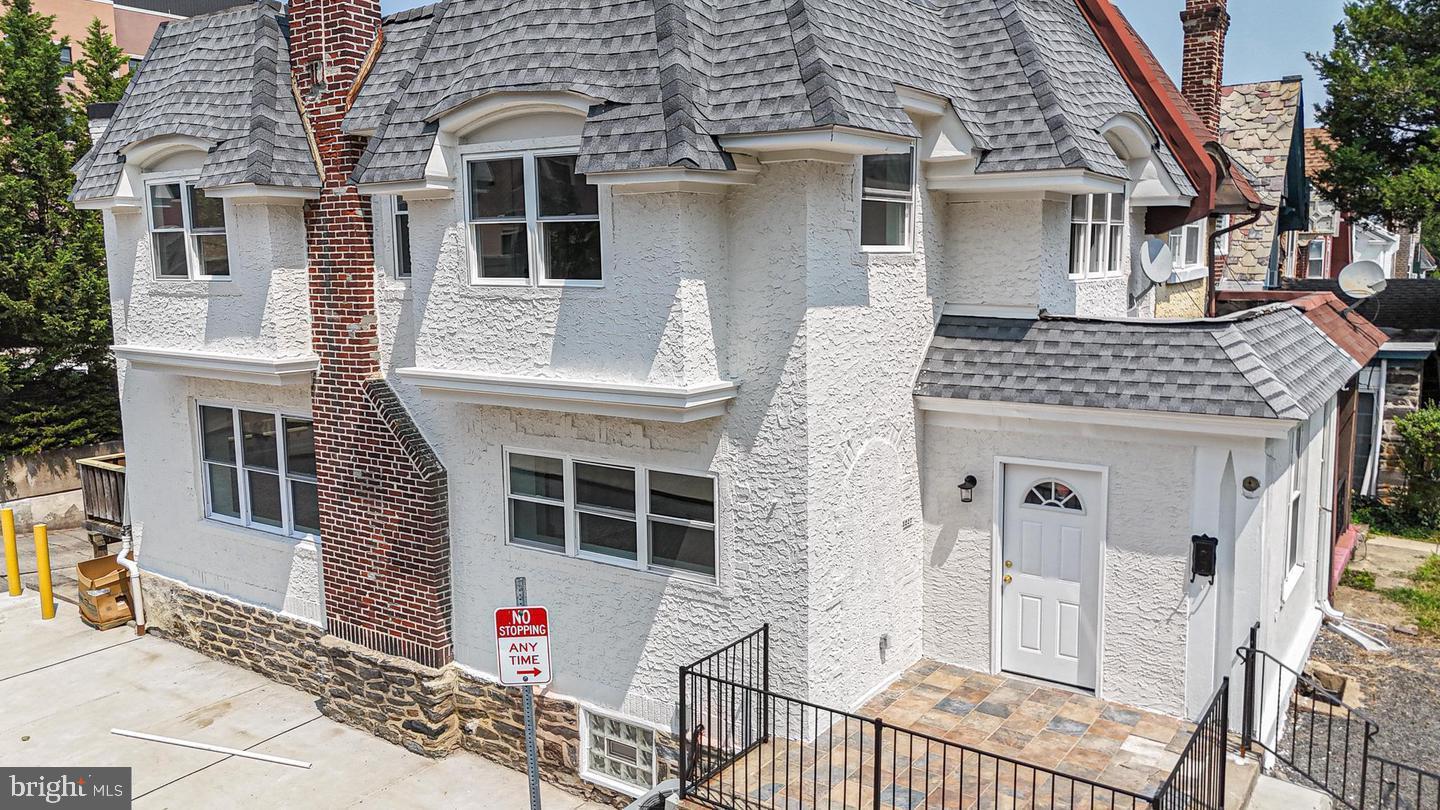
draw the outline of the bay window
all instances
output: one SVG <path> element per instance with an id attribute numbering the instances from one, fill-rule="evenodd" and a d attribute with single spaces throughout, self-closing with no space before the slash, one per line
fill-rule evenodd
<path id="1" fill-rule="evenodd" d="M 602 282 L 601 237 L 598 189 L 576 173 L 577 155 L 525 152 L 468 160 L 466 167 L 468 236 L 473 280 L 480 283 L 598 286 Z"/>
<path id="2" fill-rule="evenodd" d="M 1111 277 L 1119 275 L 1123 272 L 1124 238 L 1127 205 L 1125 194 L 1121 193 L 1073 195 L 1072 206 L 1069 276 L 1073 279 Z"/>
<path id="3" fill-rule="evenodd" d="M 860 158 L 861 190 L 860 217 L 860 243 L 863 250 L 904 252 L 911 249 L 914 226 L 914 209 L 916 190 L 915 151 L 913 147 L 904 154 L 865 155 Z"/>
<path id="4" fill-rule="evenodd" d="M 268 411 L 202 404 L 199 409 L 205 517 L 299 538 L 315 538 L 320 534 L 312 420 Z"/>
<path id="5" fill-rule="evenodd" d="M 715 479 L 708 475 L 656 470 L 636 466 L 515 450 L 505 452 L 508 543 L 515 545 L 644 570 L 697 576 L 714 580 L 717 571 L 715 493 Z"/>
<path id="6" fill-rule="evenodd" d="M 229 277 L 228 243 L 223 199 L 209 196 L 190 181 L 164 180 L 147 183 L 147 210 L 155 274 L 160 279 L 224 279 Z"/>

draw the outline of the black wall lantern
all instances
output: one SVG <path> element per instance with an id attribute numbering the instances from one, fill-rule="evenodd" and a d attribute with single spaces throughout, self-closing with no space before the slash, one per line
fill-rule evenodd
<path id="1" fill-rule="evenodd" d="M 974 490 L 978 483 L 977 478 L 973 475 L 967 475 L 958 486 L 961 493 L 961 501 L 965 503 L 969 503 L 973 501 Z"/>
<path id="2" fill-rule="evenodd" d="M 1215 581 L 1217 561 L 1218 539 L 1207 535 L 1197 535 L 1192 537 L 1191 583 L 1198 577 L 1207 577 L 1212 585 Z"/>

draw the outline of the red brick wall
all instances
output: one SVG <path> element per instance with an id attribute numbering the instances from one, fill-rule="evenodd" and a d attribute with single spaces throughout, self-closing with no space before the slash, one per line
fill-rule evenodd
<path id="1" fill-rule="evenodd" d="M 1218 135 L 1220 119 L 1219 95 L 1224 73 L 1225 41 L 1230 22 L 1226 0 L 1187 0 L 1185 9 L 1180 15 L 1184 32 L 1184 45 L 1182 75 L 1182 93 L 1204 123 L 1212 136 Z"/>
<path id="2" fill-rule="evenodd" d="M 293 75 L 323 168 L 324 186 L 319 200 L 306 203 L 312 342 L 321 363 L 312 388 L 322 539 L 321 548 L 328 632 L 385 653 L 404 656 L 432 667 L 451 661 L 449 548 L 446 473 L 380 373 L 375 305 L 375 271 L 369 198 L 358 193 L 349 180 L 364 147 L 364 139 L 344 134 L 339 128 L 353 89 L 380 27 L 379 4 L 373 0 L 292 0 L 289 10 Z"/>

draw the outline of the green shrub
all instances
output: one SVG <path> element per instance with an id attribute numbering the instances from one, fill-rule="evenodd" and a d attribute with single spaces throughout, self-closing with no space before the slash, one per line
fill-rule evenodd
<path id="1" fill-rule="evenodd" d="M 1399 453 L 1399 463 L 1405 475 L 1405 485 L 1396 503 L 1402 523 L 1428 529 L 1440 529 L 1440 407 L 1430 406 L 1397 418 L 1395 424 Z"/>
<path id="2" fill-rule="evenodd" d="M 1366 591 L 1373 591 L 1376 586 L 1376 580 L 1373 572 L 1357 569 L 1352 567 L 1345 570 L 1340 581 L 1340 585 Z"/>

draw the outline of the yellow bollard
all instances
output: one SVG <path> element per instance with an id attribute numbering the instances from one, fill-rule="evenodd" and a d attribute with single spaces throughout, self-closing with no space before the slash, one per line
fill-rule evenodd
<path id="1" fill-rule="evenodd" d="M 56 607 L 53 595 L 51 577 L 48 543 L 48 527 L 43 522 L 34 526 L 34 535 L 36 550 L 37 570 L 41 608 L 41 619 L 46 620 L 53 619 L 56 612 Z"/>
<path id="2" fill-rule="evenodd" d="M 13 597 L 22 596 L 23 588 L 20 578 L 20 572 L 13 509 L 0 509 L 0 534 L 3 538 L 4 551 L 9 595 Z"/>

